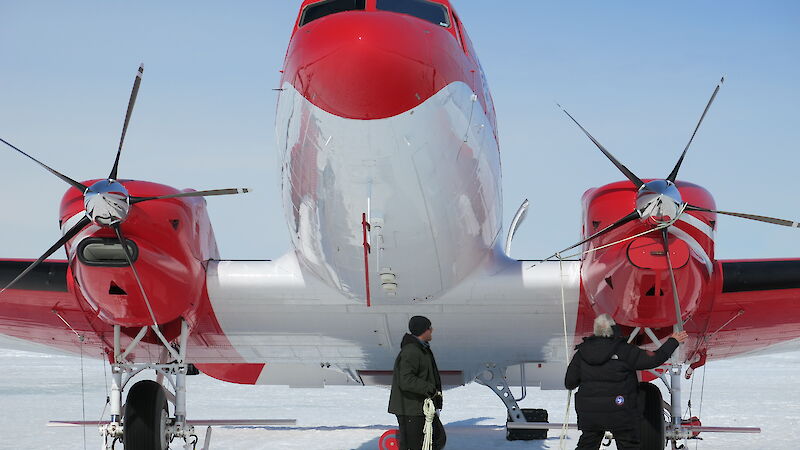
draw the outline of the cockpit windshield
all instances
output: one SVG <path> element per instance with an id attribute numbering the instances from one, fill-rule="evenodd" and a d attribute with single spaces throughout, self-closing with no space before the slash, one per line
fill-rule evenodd
<path id="1" fill-rule="evenodd" d="M 318 19 L 336 13 L 357 10 L 365 10 L 365 6 L 366 0 L 326 0 L 308 5 L 303 12 L 299 25 L 301 26 Z"/>
<path id="2" fill-rule="evenodd" d="M 406 14 L 419 18 L 443 27 L 450 27 L 450 22 L 447 9 L 444 5 L 424 0 L 377 0 L 377 9 L 380 10 Z"/>

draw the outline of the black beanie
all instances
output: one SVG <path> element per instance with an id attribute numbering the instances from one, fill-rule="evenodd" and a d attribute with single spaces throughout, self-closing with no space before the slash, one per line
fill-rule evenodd
<path id="1" fill-rule="evenodd" d="M 427 318 L 423 316 L 413 316 L 409 321 L 408 327 L 411 334 L 418 337 L 431 327 L 431 321 Z"/>

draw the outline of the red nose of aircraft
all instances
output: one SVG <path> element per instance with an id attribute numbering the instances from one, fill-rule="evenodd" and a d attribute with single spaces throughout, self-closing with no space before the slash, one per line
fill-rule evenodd
<path id="1" fill-rule="evenodd" d="M 475 73 L 459 42 L 451 21 L 435 23 L 407 14 L 373 10 L 340 12 L 311 21 L 296 29 L 287 52 L 282 87 L 288 82 L 308 100 L 318 107 L 337 116 L 354 119 L 378 119 L 394 116 L 418 106 L 448 84 L 462 80 L 470 85 Z"/>

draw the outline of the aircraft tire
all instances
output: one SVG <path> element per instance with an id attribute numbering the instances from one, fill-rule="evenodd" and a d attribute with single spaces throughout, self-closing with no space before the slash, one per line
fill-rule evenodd
<path id="1" fill-rule="evenodd" d="M 644 382 L 639 382 L 638 395 L 640 408 L 643 413 L 643 417 L 640 427 L 641 450 L 662 450 L 666 447 L 665 434 L 665 424 L 661 393 L 658 387 L 652 383 Z"/>
<path id="2" fill-rule="evenodd" d="M 157 382 L 150 380 L 143 380 L 134 384 L 129 391 L 124 413 L 123 427 L 123 443 L 125 449 L 146 450 L 165 450 L 169 447 L 165 429 L 169 417 L 167 402 L 163 387 Z"/>

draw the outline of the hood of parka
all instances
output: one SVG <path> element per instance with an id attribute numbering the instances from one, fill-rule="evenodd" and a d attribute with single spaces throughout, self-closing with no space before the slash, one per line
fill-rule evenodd
<path id="1" fill-rule="evenodd" d="M 401 342 L 401 348 L 409 344 L 413 344 L 415 343 L 419 345 L 422 345 L 419 339 L 409 333 L 406 333 L 403 338 Z"/>
<path id="2" fill-rule="evenodd" d="M 607 337 L 591 336 L 583 339 L 583 343 L 579 344 L 576 348 L 580 354 L 581 358 L 590 365 L 599 365 L 603 364 L 612 358 L 620 344 L 624 342 L 624 339 L 616 337 Z"/>

